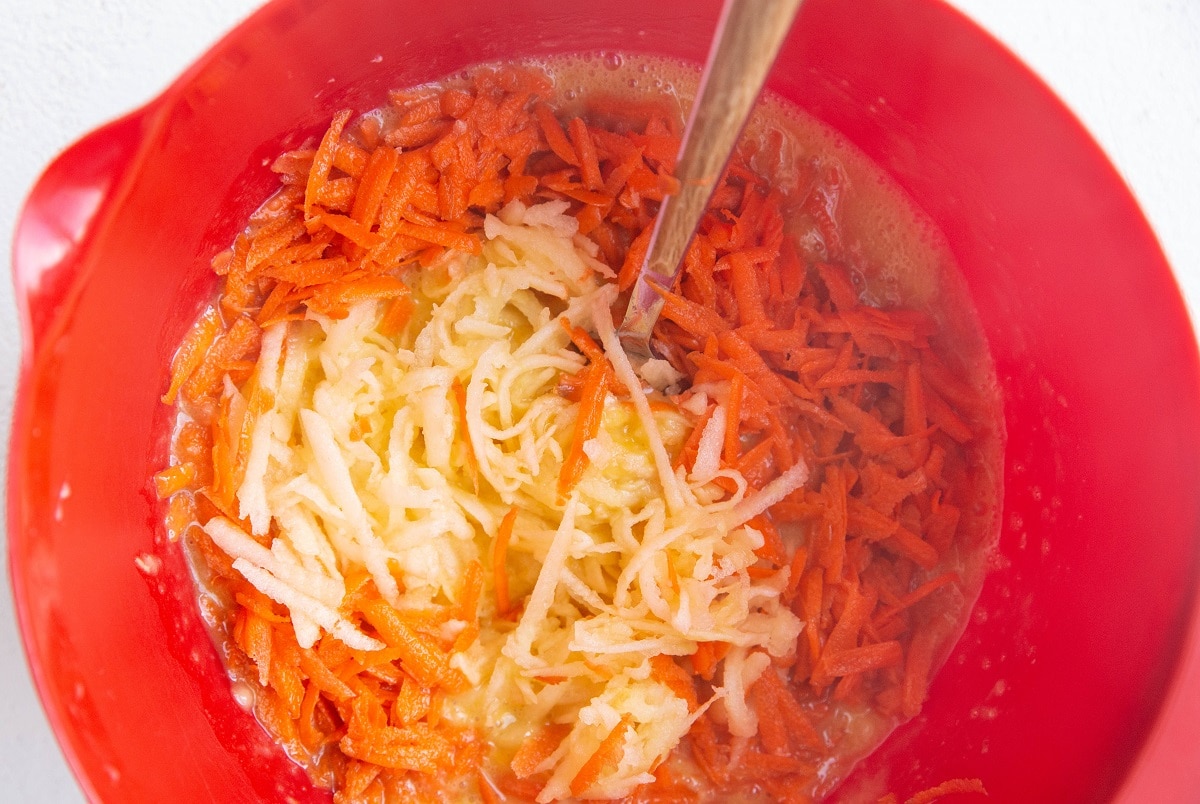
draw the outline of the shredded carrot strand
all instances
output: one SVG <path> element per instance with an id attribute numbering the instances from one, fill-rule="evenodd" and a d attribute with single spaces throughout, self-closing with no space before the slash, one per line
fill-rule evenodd
<path id="1" fill-rule="evenodd" d="M 493 583 L 498 613 L 502 616 L 506 615 L 511 609 L 511 602 L 509 596 L 507 557 L 508 546 L 511 540 L 518 512 L 518 508 L 514 505 L 506 514 L 501 522 L 493 542 L 492 559 L 494 576 Z"/>
<path id="2" fill-rule="evenodd" d="M 456 422 L 464 447 L 464 453 L 468 475 L 474 488 L 479 489 L 479 464 L 470 433 L 468 418 L 466 398 L 466 388 L 457 376 L 450 385 L 455 404 Z"/>
<path id="3" fill-rule="evenodd" d="M 378 329 L 384 336 L 394 337 L 404 330 L 411 318 L 415 306 L 411 293 L 403 293 L 393 298 L 380 322 Z"/>
<path id="4" fill-rule="evenodd" d="M 872 622 L 873 627 L 878 628 L 908 608 L 914 605 L 942 587 L 956 583 L 960 580 L 958 573 L 954 572 L 947 572 L 928 581 L 904 596 L 887 609 L 879 614 Z"/>
<path id="5" fill-rule="evenodd" d="M 690 712 L 698 707 L 698 700 L 692 677 L 676 663 L 672 657 L 661 654 L 650 658 L 651 676 L 668 688 L 678 697 L 688 702 Z"/>
<path id="6" fill-rule="evenodd" d="M 571 325 L 567 319 L 564 317 L 559 319 L 561 325 L 566 332 L 575 346 L 579 349 L 581 353 L 594 363 L 602 363 L 605 359 L 603 351 L 593 338 L 586 331 L 579 327 Z"/>
<path id="7" fill-rule="evenodd" d="M 735 465 L 738 459 L 740 449 L 742 406 L 744 389 L 742 376 L 739 372 L 733 376 L 728 385 L 729 398 L 726 410 L 726 424 L 723 453 L 726 464 Z"/>
<path id="8" fill-rule="evenodd" d="M 534 107 L 534 112 L 545 139 L 552 152 L 568 164 L 578 166 L 579 162 L 578 156 L 557 118 L 548 106 L 544 104 L 539 104 Z"/>
<path id="9" fill-rule="evenodd" d="M 528 778 L 535 773 L 539 765 L 555 751 L 570 731 L 569 724 L 549 724 L 536 730 L 523 742 L 514 755 L 511 764 L 512 772 L 520 779 Z"/>
<path id="10" fill-rule="evenodd" d="M 832 654 L 827 658 L 823 657 L 824 668 L 831 676 L 840 677 L 892 666 L 899 664 L 903 657 L 903 648 L 896 640 L 848 649 Z"/>
<path id="11" fill-rule="evenodd" d="M 458 619 L 475 623 L 478 619 L 478 608 L 483 586 L 483 571 L 482 564 L 478 561 L 469 562 L 465 571 L 459 596 L 458 609 L 456 613 Z"/>
<path id="12" fill-rule="evenodd" d="M 593 786 L 610 767 L 614 765 L 624 744 L 628 730 L 634 727 L 632 715 L 626 714 L 604 739 L 596 750 L 580 769 L 570 783 L 569 787 L 572 794 L 578 796 Z"/>
<path id="13" fill-rule="evenodd" d="M 342 130 L 353 113 L 349 110 L 343 110 L 335 115 L 329 128 L 325 133 L 314 157 L 308 176 L 303 206 L 305 217 L 309 217 L 316 202 L 316 197 L 322 187 L 328 180 L 330 171 L 333 167 Z"/>
<path id="14" fill-rule="evenodd" d="M 387 146 L 381 146 L 371 152 L 356 192 L 350 214 L 351 218 L 369 231 L 376 221 L 385 195 L 398 163 L 398 152 Z"/>
<path id="15" fill-rule="evenodd" d="M 924 629 L 917 632 L 909 646 L 904 671 L 902 691 L 902 708 L 906 716 L 913 717 L 918 713 L 925 698 L 932 664 L 935 645 L 935 633 L 929 629 Z"/>
<path id="16" fill-rule="evenodd" d="M 401 667 L 411 674 L 416 680 L 427 686 L 435 686 L 444 681 L 449 673 L 448 658 L 435 644 L 412 629 L 391 606 L 381 599 L 365 602 L 361 608 L 363 615 L 372 626 L 376 628 L 387 643 L 400 653 Z"/>
<path id="17" fill-rule="evenodd" d="M 647 226 L 633 241 L 630 246 L 618 275 L 617 283 L 619 290 L 624 291 L 632 287 L 635 283 L 648 254 L 650 243 L 653 233 L 653 226 Z"/>
<path id="18" fill-rule="evenodd" d="M 576 153 L 583 183 L 589 190 L 598 190 L 604 185 L 595 146 L 586 124 L 581 118 L 571 118 L 568 128 L 571 142 Z"/>
<path id="19" fill-rule="evenodd" d="M 195 464 L 188 462 L 175 465 L 157 473 L 154 477 L 155 488 L 159 499 L 166 499 L 182 490 L 190 487 L 197 476 L 197 468 Z"/>
<path id="20" fill-rule="evenodd" d="M 482 801 L 486 804 L 501 804 L 505 800 L 485 772 L 481 769 L 476 772 L 476 781 Z"/>
<path id="21" fill-rule="evenodd" d="M 206 354 L 221 331 L 222 325 L 219 314 L 215 308 L 209 308 L 188 332 L 172 360 L 170 386 L 161 399 L 166 404 L 173 404 L 181 388 L 203 361 Z"/>
<path id="22" fill-rule="evenodd" d="M 608 391 L 610 369 L 606 363 L 593 363 L 587 368 L 572 438 L 570 450 L 563 463 L 558 482 L 558 494 L 560 499 L 564 498 L 579 481 L 590 462 L 584 450 L 584 445 L 599 433 L 603 415 L 604 401 Z"/>
<path id="23" fill-rule="evenodd" d="M 961 778 L 948 780 L 928 789 L 915 794 L 907 799 L 905 804 L 930 804 L 948 795 L 973 793 L 986 796 L 987 792 L 981 780 L 977 778 Z"/>

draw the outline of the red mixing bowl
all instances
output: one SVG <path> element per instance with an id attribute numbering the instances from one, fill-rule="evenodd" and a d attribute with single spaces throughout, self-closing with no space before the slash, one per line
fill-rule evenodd
<path id="1" fill-rule="evenodd" d="M 1200 788 L 1200 646 L 1196 586 L 1200 541 L 1200 385 L 1196 345 L 1176 285 L 1151 231 L 1119 177 L 1080 125 L 1023 65 L 965 18 L 935 0 L 808 0 L 768 85 L 841 132 L 894 177 L 945 232 L 974 297 L 1002 383 L 1008 433 L 1003 531 L 992 571 L 965 635 L 934 682 L 926 709 L 862 764 L 838 794 L 845 801 L 915 791 L 952 777 L 980 777 L 997 802 L 1192 801 Z M 336 109 L 379 106 L 387 88 L 421 83 L 485 60 L 607 48 L 703 60 L 719 0 L 458 0 L 276 0 L 239 27 L 148 106 L 86 137 L 52 164 L 30 197 L 17 231 L 14 271 L 24 330 L 24 354 L 11 441 L 8 520 L 12 582 L 30 664 L 47 713 L 75 773 L 90 798 L 108 802 L 325 800 L 232 700 L 226 675 L 198 615 L 184 561 L 164 537 L 150 476 L 165 460 L 171 412 L 160 403 L 173 348 L 215 286 L 206 265 L 274 186 L 268 159 L 321 129 Z"/>

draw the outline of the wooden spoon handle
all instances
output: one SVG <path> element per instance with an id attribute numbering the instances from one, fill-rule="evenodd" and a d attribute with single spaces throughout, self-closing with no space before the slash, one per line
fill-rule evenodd
<path id="1" fill-rule="evenodd" d="M 619 334 L 627 353 L 644 360 L 650 356 L 650 336 L 664 302 L 654 286 L 671 289 L 680 270 L 682 259 L 795 16 L 802 0 L 726 0 L 685 133 L 675 174 L 681 184 L 680 191 L 665 198 L 658 215 L 645 262 L 636 282 Z"/>

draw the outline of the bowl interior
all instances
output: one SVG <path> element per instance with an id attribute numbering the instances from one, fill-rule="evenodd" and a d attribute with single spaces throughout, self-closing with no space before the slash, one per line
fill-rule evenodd
<path id="1" fill-rule="evenodd" d="M 1116 792 L 1157 714 L 1190 622 L 1200 531 L 1200 389 L 1195 342 L 1176 288 L 1152 234 L 1121 181 L 1085 132 L 1044 87 L 1002 48 L 937 0 L 808 0 L 769 86 L 833 126 L 896 178 L 948 237 L 989 337 L 1006 407 L 1005 515 L 999 554 L 966 634 L 933 685 L 927 708 L 862 765 L 842 791 L 847 800 L 915 790 L 955 777 L 980 777 L 998 801 L 1097 800 Z M 406 0 L 279 0 L 233 33 L 150 107 L 117 127 L 122 157 L 112 159 L 86 232 L 51 276 L 18 278 L 33 307 L 12 442 L 9 520 L 13 582 L 30 660 L 50 718 L 85 789 L 104 801 L 324 799 L 233 702 L 219 658 L 198 618 L 185 564 L 164 538 L 150 476 L 165 460 L 170 412 L 159 403 L 173 347 L 213 289 L 206 265 L 272 188 L 269 158 L 319 130 L 337 108 L 379 106 L 387 88 L 428 81 L 482 60 L 605 49 L 655 53 L 702 61 L 719 6 L 715 0 L 468 3 L 420 4 Z M 35 194 L 18 234 L 18 253 L 36 247 L 70 194 Z M 67 171 L 65 186 L 96 189 L 99 179 Z M 155 556 L 154 573 L 134 566 L 138 555 Z"/>

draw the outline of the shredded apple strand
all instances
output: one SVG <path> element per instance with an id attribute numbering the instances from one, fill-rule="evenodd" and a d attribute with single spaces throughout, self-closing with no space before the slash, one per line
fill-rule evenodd
<path id="1" fill-rule="evenodd" d="M 738 743 L 724 724 L 702 713 L 691 728 L 691 755 L 714 790 L 737 790 L 751 772 L 773 790 L 799 790 L 813 783 L 818 752 L 841 735 L 818 735 L 813 725 L 828 695 L 890 715 L 914 715 L 924 697 L 943 637 L 921 615 L 958 581 L 953 572 L 930 573 L 953 542 L 961 508 L 962 445 L 975 437 L 972 420 L 951 405 L 957 390 L 928 347 L 929 324 L 918 315 L 865 308 L 846 268 L 833 260 L 808 271 L 782 235 L 780 201 L 739 155 L 722 180 L 676 287 L 659 289 L 666 303 L 655 337 L 692 384 L 714 383 L 727 390 L 719 466 L 740 471 L 758 488 L 802 457 L 817 473 L 805 487 L 789 494 L 761 516 L 763 578 L 782 571 L 784 600 L 806 627 L 787 665 L 763 670 L 749 692 L 761 728 Z M 613 132 L 572 117 L 564 125 L 547 104 L 548 83 L 533 72 L 482 70 L 464 86 L 417 95 L 396 93 L 394 122 L 353 124 L 351 111 L 340 112 L 317 144 L 286 154 L 273 165 L 288 189 L 260 211 L 232 249 L 213 260 L 225 283 L 220 302 L 197 321 L 172 363 L 166 402 L 177 399 L 212 445 L 155 476 L 159 494 L 202 525 L 219 514 L 236 521 L 233 497 L 257 415 L 247 383 L 269 324 L 300 319 L 306 310 L 341 319 L 361 299 L 383 299 L 385 336 L 403 331 L 414 309 L 406 281 L 447 249 L 478 254 L 480 220 L 510 201 L 563 200 L 627 288 L 637 271 L 679 144 L 672 114 L 652 107 L 642 128 Z M 198 527 L 187 531 L 216 578 L 237 600 L 234 668 L 263 681 L 257 713 L 269 730 L 314 750 L 317 777 L 333 783 L 339 801 L 368 800 L 386 790 L 437 789 L 437 775 L 476 774 L 485 801 L 503 796 L 480 768 L 483 737 L 440 717 L 438 702 L 468 683 L 451 662 L 479 633 L 477 605 L 416 613 L 395 610 L 367 578 L 349 579 L 340 616 L 387 646 L 377 651 L 351 650 L 328 633 L 311 649 L 298 647 L 289 614 L 239 576 Z M 571 493 L 589 463 L 583 445 L 598 434 L 606 394 L 625 393 L 596 343 L 572 334 L 588 365 L 559 385 L 580 407 L 556 491 L 561 499 Z M 701 641 L 690 657 L 655 659 L 654 674 L 695 706 L 708 694 L 731 645 Z M 527 740 L 494 784 L 507 794 L 536 795 L 544 779 L 535 772 L 566 736 L 561 726 L 549 725 Z M 500 615 L 522 604 L 510 598 L 508 549 L 518 511 L 513 507 L 494 533 L 491 583 Z M 617 761 L 631 723 L 623 718 L 568 783 L 571 793 L 584 792 Z M 839 189 L 816 173 L 808 206 L 836 260 L 840 243 L 828 213 Z M 714 405 L 698 414 L 676 465 L 690 472 Z M 451 396 L 476 485 L 479 471 L 466 429 L 467 391 L 456 378 Z M 695 798 L 694 789 L 672 785 L 666 767 L 644 793 L 670 788 L 670 801 Z M 983 790 L 977 780 L 954 780 L 920 796 Z M 467 622 L 466 638 L 438 636 L 449 621 Z M 803 548 L 779 536 L 800 527 L 811 535 Z M 476 588 L 465 595 L 476 601 L 485 575 L 476 564 Z"/>

